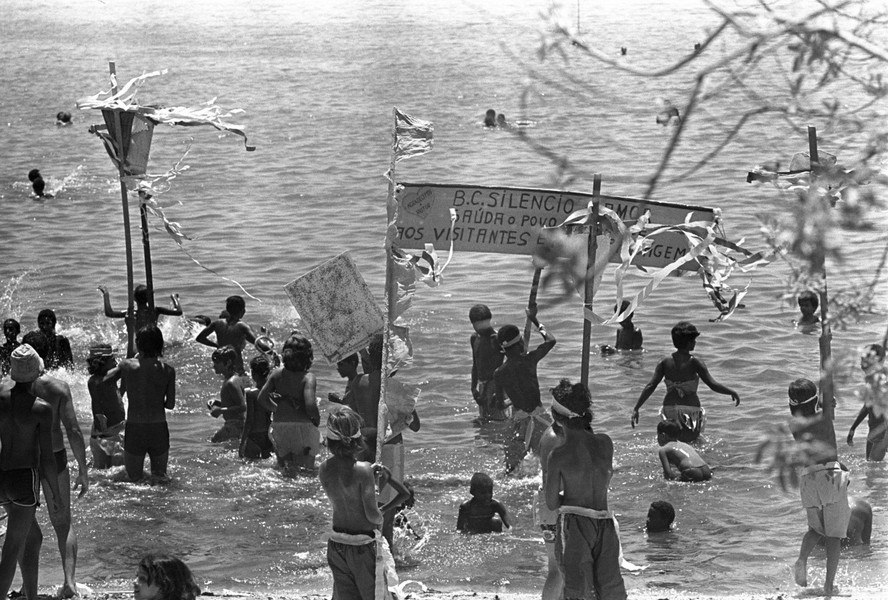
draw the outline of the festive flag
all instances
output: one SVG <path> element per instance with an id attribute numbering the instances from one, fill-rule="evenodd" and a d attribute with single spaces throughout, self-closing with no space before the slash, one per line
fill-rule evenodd
<path id="1" fill-rule="evenodd" d="M 407 158 L 424 154 L 432 150 L 433 138 L 433 123 L 414 118 L 402 112 L 395 108 L 396 124 L 396 131 L 393 149 L 396 162 Z"/>

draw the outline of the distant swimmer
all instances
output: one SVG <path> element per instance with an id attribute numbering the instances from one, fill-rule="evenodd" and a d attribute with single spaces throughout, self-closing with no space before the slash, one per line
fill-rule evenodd
<path id="1" fill-rule="evenodd" d="M 66 111 L 59 111 L 56 116 L 56 126 L 68 126 L 72 124 L 71 118 L 71 114 Z"/>
<path id="2" fill-rule="evenodd" d="M 494 109 L 488 109 L 485 116 L 484 121 L 484 125 L 491 128 L 496 126 L 496 113 Z"/>
<path id="3" fill-rule="evenodd" d="M 510 128 L 510 124 L 506 121 L 506 117 L 503 113 L 499 113 L 496 118 L 497 127 L 506 129 Z"/>
<path id="4" fill-rule="evenodd" d="M 676 120 L 676 124 L 680 124 L 682 120 L 679 110 L 675 107 L 667 104 L 667 107 L 656 116 L 656 123 L 665 126 L 669 124 L 674 117 Z"/>
<path id="5" fill-rule="evenodd" d="M 53 194 L 45 192 L 46 185 L 38 169 L 33 169 L 28 173 L 29 181 L 31 182 L 34 195 L 37 198 L 43 198 L 50 199 L 54 198 Z"/>
<path id="6" fill-rule="evenodd" d="M 652 502 L 649 508 L 646 521 L 646 530 L 648 534 L 655 533 L 661 533 L 671 531 L 675 516 L 675 512 L 674 508 L 669 502 L 660 500 Z"/>
<path id="7" fill-rule="evenodd" d="M 622 57 L 623 56 L 627 55 L 628 49 L 624 46 L 620 49 Z"/>
<path id="8" fill-rule="evenodd" d="M 694 49 L 695 53 L 699 53 L 702 49 L 702 45 L 698 42 L 694 44 Z"/>
<path id="9" fill-rule="evenodd" d="M 809 327 L 819 324 L 820 322 L 819 316 L 815 312 L 819 306 L 819 299 L 817 294 L 810 290 L 805 290 L 798 295 L 797 302 L 801 315 L 797 323 L 798 326 Z"/>

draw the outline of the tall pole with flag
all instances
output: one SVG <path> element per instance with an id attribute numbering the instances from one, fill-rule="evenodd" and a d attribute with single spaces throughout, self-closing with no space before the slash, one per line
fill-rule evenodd
<path id="1" fill-rule="evenodd" d="M 392 324 L 397 316 L 395 312 L 396 296 L 392 289 L 394 282 L 394 256 L 393 245 L 397 237 L 398 202 L 396 196 L 396 165 L 400 160 L 424 154 L 431 150 L 433 139 L 433 123 L 414 118 L 402 112 L 395 107 L 393 113 L 392 151 L 388 175 L 387 226 L 385 242 L 386 262 L 384 327 L 383 332 L 382 374 L 377 420 L 377 437 L 376 458 L 380 458 L 387 424 L 386 388 L 391 369 Z"/>

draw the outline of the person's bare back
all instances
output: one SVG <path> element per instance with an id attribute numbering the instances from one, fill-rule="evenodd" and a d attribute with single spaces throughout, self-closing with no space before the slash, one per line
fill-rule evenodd
<path id="1" fill-rule="evenodd" d="M 321 465 L 319 472 L 319 478 L 333 508 L 332 525 L 334 530 L 346 533 L 363 532 L 371 532 L 381 527 L 383 517 L 377 506 L 374 473 L 370 463 L 333 456 Z"/>
<path id="2" fill-rule="evenodd" d="M 552 450 L 548 463 L 546 496 L 549 508 L 555 510 L 561 505 L 577 506 L 598 510 L 608 510 L 607 496 L 609 483 L 613 473 L 613 444 L 609 436 L 582 430 L 569 431 L 564 444 Z M 563 495 L 558 499 L 559 488 L 563 491 Z"/>
<path id="3" fill-rule="evenodd" d="M 122 361 L 117 369 L 111 371 L 106 379 L 114 376 L 118 369 L 127 390 L 128 404 L 128 421 L 132 423 L 157 423 L 166 421 L 165 409 L 173 409 L 175 405 L 175 372 L 173 368 L 155 357 L 148 358 L 140 357 Z"/>

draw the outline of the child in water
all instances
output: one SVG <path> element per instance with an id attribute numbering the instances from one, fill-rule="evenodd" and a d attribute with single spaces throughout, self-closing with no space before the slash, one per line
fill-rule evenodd
<path id="1" fill-rule="evenodd" d="M 670 531 L 675 518 L 675 511 L 672 505 L 666 501 L 656 501 L 651 503 L 647 514 L 646 527 L 647 533 L 661 533 Z"/>
<path id="2" fill-rule="evenodd" d="M 237 361 L 235 365 L 236 372 L 241 375 L 245 374 L 242 354 L 247 342 L 255 345 L 256 337 L 250 326 L 242 321 L 246 311 L 245 302 L 242 296 L 234 295 L 226 299 L 226 311 L 228 315 L 225 319 L 221 317 L 207 325 L 196 337 L 196 342 L 215 348 L 220 348 L 226 345 L 231 345 L 237 354 Z M 209 339 L 210 334 L 215 334 L 215 341 Z"/>
<path id="3" fill-rule="evenodd" d="M 602 354 L 612 354 L 620 350 L 638 350 L 642 349 L 643 343 L 643 336 L 640 328 L 636 327 L 632 320 L 634 313 L 630 313 L 620 323 L 621 327 L 617 331 L 615 344 L 613 347 L 608 345 L 602 345 L 601 350 Z M 619 308 L 615 305 L 614 310 L 619 314 L 626 310 L 631 304 L 629 300 L 623 300 Z"/>
<path id="4" fill-rule="evenodd" d="M 149 324 L 157 324 L 158 315 L 179 316 L 183 314 L 179 300 L 178 294 L 171 294 L 170 298 L 173 308 L 168 308 L 157 306 L 151 307 L 151 293 L 146 285 L 140 284 L 134 288 L 133 297 L 135 304 L 135 329 L 138 330 Z M 126 312 L 114 310 L 111 304 L 109 292 L 105 286 L 98 286 L 98 290 L 102 293 L 105 316 L 111 318 L 126 318 Z"/>
<path id="5" fill-rule="evenodd" d="M 201 591 L 187 565 L 177 557 L 166 554 L 148 554 L 142 558 L 139 564 L 134 585 L 134 600 L 193 600 L 200 595 Z"/>
<path id="6" fill-rule="evenodd" d="M 223 381 L 220 391 L 220 400 L 209 403 L 210 414 L 215 418 L 222 416 L 224 420 L 222 427 L 212 436 L 211 442 L 216 443 L 231 439 L 240 439 L 243 433 L 246 408 L 246 403 L 244 391 L 240 377 L 236 371 L 235 367 L 238 356 L 232 346 L 227 345 L 214 351 L 212 355 L 213 368 L 216 374 L 222 375 Z"/>
<path id="7" fill-rule="evenodd" d="M 251 374 L 255 387 L 245 389 L 246 415 L 243 434 L 239 451 L 239 455 L 243 458 L 252 459 L 269 458 L 275 450 L 269 435 L 272 413 L 258 406 L 258 394 L 266 382 L 271 370 L 271 365 L 268 356 L 261 355 L 253 358 L 250 362 Z"/>
<path id="8" fill-rule="evenodd" d="M 802 326 L 812 326 L 819 323 L 819 317 L 815 312 L 819 306 L 819 300 L 817 294 L 809 289 L 799 294 L 797 301 L 802 317 L 798 320 L 797 325 Z"/>
<path id="9" fill-rule="evenodd" d="M 703 412 L 697 392 L 700 379 L 715 392 L 731 396 L 737 406 L 741 399 L 735 391 L 714 380 L 702 360 L 691 354 L 694 349 L 699 332 L 693 324 L 686 321 L 678 322 L 672 329 L 671 334 L 676 351 L 659 362 L 651 379 L 642 392 L 631 414 L 630 422 L 633 428 L 639 421 L 639 410 L 665 377 L 667 393 L 664 399 L 662 413 L 664 419 L 677 421 L 683 430 L 677 439 L 684 442 L 690 442 L 698 438 L 703 429 Z"/>
<path id="10" fill-rule="evenodd" d="M 478 405 L 480 419 L 505 420 L 508 414 L 504 407 L 498 403 L 495 393 L 494 376 L 495 371 L 502 365 L 504 357 L 497 339 L 497 332 L 492 326 L 492 314 L 489 308 L 483 304 L 476 304 L 469 310 L 469 318 L 474 330 L 470 338 L 470 344 L 472 351 L 471 387 L 473 398 Z"/>
<path id="11" fill-rule="evenodd" d="M 694 448 L 687 444 L 678 440 L 682 427 L 674 421 L 661 421 L 657 427 L 657 439 L 661 447 L 658 452 L 666 479 L 693 482 L 708 481 L 711 477 L 711 469 L 705 461 Z"/>
<path id="12" fill-rule="evenodd" d="M 12 318 L 8 318 L 3 323 L 3 331 L 6 341 L 0 348 L 0 377 L 4 376 L 9 372 L 11 363 L 10 358 L 12 353 L 20 344 L 17 338 L 21 331 L 21 327 L 18 321 Z"/>
<path id="13" fill-rule="evenodd" d="M 90 446 L 93 457 L 93 468 L 103 469 L 124 464 L 124 455 L 122 434 L 126 424 L 124 407 L 118 382 L 112 380 L 104 381 L 105 375 L 118 364 L 114 359 L 112 346 L 102 343 L 91 345 L 87 361 L 89 377 L 87 385 L 90 396 L 93 416 L 93 425 L 91 433 Z"/>
<path id="14" fill-rule="evenodd" d="M 479 534 L 495 532 L 500 533 L 504 527 L 509 528 L 511 527 L 505 506 L 493 497 L 493 481 L 487 474 L 478 472 L 472 476 L 470 484 L 470 493 L 473 497 L 460 506 L 457 521 L 457 530 L 466 533 Z"/>

